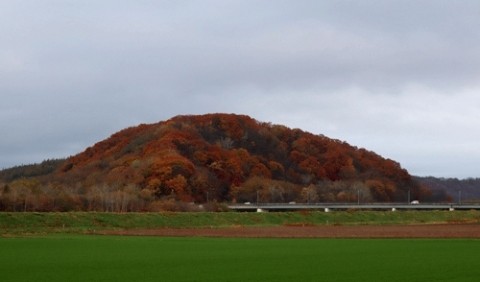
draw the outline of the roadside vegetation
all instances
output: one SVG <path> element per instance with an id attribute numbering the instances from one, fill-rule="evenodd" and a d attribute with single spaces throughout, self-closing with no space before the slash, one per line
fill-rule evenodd
<path id="1" fill-rule="evenodd" d="M 327 213 L 318 211 L 312 212 L 250 213 L 227 212 L 219 213 L 200 212 L 190 213 L 186 212 L 176 213 L 95 213 L 82 212 L 60 213 L 12 213 L 8 212 L 0 213 L 0 236 L 13 236 L 63 233 L 76 234 L 92 234 L 96 232 L 110 230 L 150 229 L 165 228 L 218 228 L 248 226 L 303 226 L 326 225 L 400 225 L 423 224 L 462 223 L 480 223 L 480 211 L 399 211 L 395 212 L 387 211 L 362 211 L 353 210 L 349 211 L 338 211 Z"/>

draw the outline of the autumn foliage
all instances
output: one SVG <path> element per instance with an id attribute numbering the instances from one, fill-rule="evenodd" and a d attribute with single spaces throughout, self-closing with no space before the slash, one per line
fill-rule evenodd
<path id="1" fill-rule="evenodd" d="M 128 128 L 119 132 L 87 149 L 83 152 L 67 159 L 54 172 L 38 178 L 38 182 L 44 185 L 68 187 L 77 191 L 78 202 L 71 203 L 78 209 L 87 209 L 104 201 L 99 195 L 118 193 L 118 207 L 128 210 L 148 209 L 148 203 L 168 199 L 185 202 L 230 201 L 254 201 L 258 200 L 271 202 L 308 201 L 354 201 L 361 190 L 362 199 L 370 201 L 405 201 L 409 190 L 417 198 L 427 195 L 398 163 L 366 150 L 354 147 L 344 142 L 279 125 L 260 122 L 247 116 L 228 114 L 209 114 L 197 116 L 178 116 L 163 122 Z"/>

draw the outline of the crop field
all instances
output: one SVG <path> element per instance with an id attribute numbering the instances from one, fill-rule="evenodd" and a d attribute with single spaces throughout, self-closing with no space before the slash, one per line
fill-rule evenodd
<path id="1" fill-rule="evenodd" d="M 105 236 L 81 235 L 49 235 L 42 237 L 30 237 L 0 238 L 0 279 L 4 282 L 17 281 L 154 281 L 357 281 L 478 281 L 480 274 L 480 240 L 464 239 L 267 239 L 229 238 L 193 238 Z"/>

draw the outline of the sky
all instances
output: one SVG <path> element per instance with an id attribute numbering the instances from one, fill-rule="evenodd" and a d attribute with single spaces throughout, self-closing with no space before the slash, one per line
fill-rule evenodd
<path id="1" fill-rule="evenodd" d="M 153 0 L 17 0 L 0 2 L 0 169 L 74 155 L 126 127 L 166 120 L 177 115 L 215 113 L 246 114 L 260 121 L 280 124 L 345 141 L 352 145 L 370 150 L 398 162 L 413 175 L 463 178 L 480 176 L 480 0 L 350 0 L 278 0 L 274 1 L 248 0 L 157 1 Z"/>

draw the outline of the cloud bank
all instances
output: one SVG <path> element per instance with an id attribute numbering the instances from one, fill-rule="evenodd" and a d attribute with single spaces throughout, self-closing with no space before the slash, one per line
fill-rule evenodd
<path id="1" fill-rule="evenodd" d="M 295 127 L 345 141 L 398 161 L 412 174 L 451 177 L 480 177 L 480 148 L 478 144 L 480 123 L 480 33 L 480 1 L 467 1 L 203 1 L 33 1 L 22 0 L 0 2 L 0 131 L 0 168 L 71 155 L 127 126 L 163 120 L 179 114 L 200 114 L 210 112 L 230 112 L 250 115 L 259 120 Z"/>

